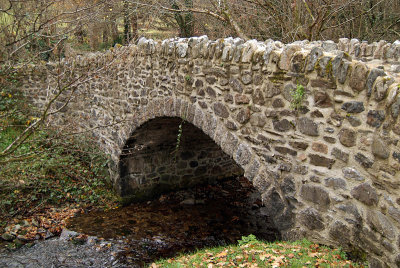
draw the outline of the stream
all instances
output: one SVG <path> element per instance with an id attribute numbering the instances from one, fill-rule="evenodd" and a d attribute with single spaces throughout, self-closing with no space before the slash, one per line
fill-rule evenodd
<path id="1" fill-rule="evenodd" d="M 65 230 L 60 238 L 51 239 L 38 243 L 31 248 L 23 248 L 17 251 L 0 255 L 0 267 L 5 264 L 9 267 L 143 267 L 160 258 L 172 257 L 182 252 L 188 252 L 201 248 L 234 243 L 244 235 L 254 234 L 261 239 L 272 241 L 281 238 L 267 217 L 263 215 L 263 210 L 260 194 L 256 191 L 248 180 L 243 177 L 222 180 L 215 184 L 202 185 L 192 188 L 169 193 L 151 201 L 132 204 L 128 206 L 108 211 L 94 211 L 76 216 L 68 221 L 67 227 L 69 231 Z M 42 256 L 24 264 L 21 260 L 25 257 Z"/>

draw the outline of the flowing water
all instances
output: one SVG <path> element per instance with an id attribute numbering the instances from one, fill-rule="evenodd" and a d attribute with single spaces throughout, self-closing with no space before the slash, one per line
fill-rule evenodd
<path id="1" fill-rule="evenodd" d="M 142 203 L 138 203 L 106 212 L 92 212 L 72 218 L 68 223 L 68 229 L 100 238 L 119 244 L 119 249 L 116 254 L 116 258 L 120 263 L 124 263 L 130 266 L 142 266 L 162 257 L 171 257 L 181 252 L 186 252 L 205 247 L 234 243 L 244 235 L 254 234 L 260 238 L 267 240 L 279 239 L 279 235 L 267 217 L 262 214 L 262 207 L 260 195 L 244 177 L 227 179 L 212 185 L 204 185 L 163 195 L 159 199 Z"/>

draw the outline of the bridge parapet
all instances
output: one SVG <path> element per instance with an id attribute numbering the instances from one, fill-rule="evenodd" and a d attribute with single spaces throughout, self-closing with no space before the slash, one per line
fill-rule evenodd
<path id="1" fill-rule="evenodd" d="M 373 263 L 393 265 L 400 263 L 400 105 L 399 70 L 400 44 L 381 42 L 369 44 L 355 40 L 341 39 L 338 44 L 329 41 L 319 42 L 297 42 L 285 45 L 276 41 L 260 42 L 229 38 L 213 41 L 204 36 L 188 39 L 171 39 L 158 42 L 141 38 L 136 46 L 118 47 L 104 53 L 96 53 L 41 66 L 32 66 L 23 70 L 26 76 L 23 89 L 37 106 L 43 106 L 63 86 L 75 80 L 53 105 L 52 109 L 63 108 L 48 122 L 61 128 L 72 120 L 79 129 L 93 129 L 93 135 L 98 138 L 100 146 L 114 159 L 114 187 L 121 193 L 129 192 L 129 187 L 152 189 L 161 173 L 149 176 L 142 180 L 132 173 L 120 176 L 120 162 L 128 145 L 140 145 L 131 137 L 148 137 L 141 132 L 151 119 L 178 117 L 199 128 L 225 152 L 244 172 L 262 194 L 266 214 L 272 218 L 284 237 L 290 239 L 305 236 L 318 242 L 365 250 Z M 155 150 L 146 150 L 152 163 L 144 166 L 149 167 L 167 157 L 149 153 Z M 59 69 L 66 73 L 61 82 L 57 77 Z M 62 102 L 69 99 L 69 105 L 64 108 Z M 232 164 L 223 156 L 215 155 L 219 158 Z M 148 141 L 155 141 L 150 132 Z M 128 167 L 123 170 L 136 170 Z"/>

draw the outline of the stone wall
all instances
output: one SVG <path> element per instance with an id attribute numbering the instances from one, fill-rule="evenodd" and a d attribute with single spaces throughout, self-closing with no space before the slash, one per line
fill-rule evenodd
<path id="1" fill-rule="evenodd" d="M 134 175 L 131 182 L 125 175 L 136 171 L 119 173 L 120 161 L 139 161 L 140 155 L 124 160 L 123 149 L 149 120 L 162 117 L 180 117 L 200 129 L 243 169 L 246 176 L 262 194 L 265 209 L 286 240 L 307 237 L 315 241 L 331 245 L 340 245 L 347 249 L 366 251 L 373 267 L 400 265 L 400 136 L 399 41 L 392 44 L 384 42 L 369 44 L 355 40 L 341 39 L 339 43 L 302 41 L 286 45 L 275 41 L 260 42 L 229 38 L 211 41 L 204 36 L 190 39 L 171 39 L 158 42 L 141 38 L 138 44 L 42 66 L 31 66 L 22 70 L 26 75 L 24 91 L 39 107 L 58 92 L 57 70 L 68 70 L 69 80 L 75 78 L 80 81 L 77 87 L 70 86 L 62 95 L 60 100 L 69 100 L 69 106 L 64 108 L 61 101 L 55 101 L 52 107 L 62 109 L 63 113 L 55 115 L 50 122 L 60 128 L 71 120 L 81 129 L 91 128 L 100 145 L 113 159 L 114 183 L 116 190 L 123 194 L 128 184 L 132 189 L 141 182 Z M 306 89 L 300 110 L 291 109 L 293 102 L 292 92 L 300 84 Z"/>

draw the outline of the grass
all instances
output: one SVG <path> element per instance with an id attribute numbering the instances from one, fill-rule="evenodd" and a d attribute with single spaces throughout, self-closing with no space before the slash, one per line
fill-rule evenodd
<path id="1" fill-rule="evenodd" d="M 256 239 L 254 235 L 250 235 L 239 240 L 237 245 L 233 245 L 222 247 L 218 247 L 200 250 L 194 253 L 181 255 L 175 258 L 164 259 L 151 264 L 151 268 L 164 267 L 176 268 L 181 267 L 205 267 L 209 268 L 214 267 L 283 267 L 365 267 L 363 264 L 355 263 L 346 259 L 346 254 L 339 249 L 333 249 L 304 240 L 293 242 L 280 242 L 268 243 Z"/>

